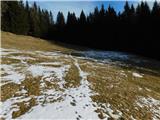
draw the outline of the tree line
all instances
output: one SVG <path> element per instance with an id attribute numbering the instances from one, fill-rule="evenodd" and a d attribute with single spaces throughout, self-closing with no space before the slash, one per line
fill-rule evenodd
<path id="1" fill-rule="evenodd" d="M 1 23 L 1 28 L 3 31 L 7 31 L 19 34 L 29 35 L 47 39 L 53 41 L 51 40 L 55 40 L 59 42 L 63 42 L 73 44 L 80 45 L 88 47 L 101 49 L 108 50 L 117 50 L 136 53 L 151 57 L 160 59 L 160 55 L 158 52 L 160 49 L 159 45 L 160 37 L 160 5 L 156 0 L 153 4 L 153 9 L 150 8 L 147 2 L 140 2 L 136 7 L 132 4 L 131 6 L 127 1 L 124 6 L 124 11 L 117 13 L 109 4 L 108 8 L 104 8 L 103 4 L 99 10 L 97 6 L 89 15 L 85 15 L 84 11 L 82 10 L 79 17 L 76 17 L 75 13 L 68 12 L 66 21 L 62 12 L 58 12 L 56 19 L 56 21 L 53 20 L 53 16 L 51 12 L 47 10 L 41 9 L 35 2 L 31 7 L 26 0 L 26 5 L 21 1 L 14 1 L 10 2 L 6 1 L 2 1 L 1 4 L 2 10 L 1 19 L 2 25 Z"/>
<path id="2" fill-rule="evenodd" d="M 53 16 L 51 12 L 46 10 L 40 9 L 40 7 L 34 2 L 33 6 L 30 7 L 28 1 L 27 1 L 25 5 L 24 5 L 23 1 L 2 1 L 1 4 L 2 9 L 1 20 L 1 29 L 5 31 L 7 31 L 18 34 L 29 35 L 37 37 L 42 37 L 47 36 L 50 28 L 54 23 L 53 20 Z"/>

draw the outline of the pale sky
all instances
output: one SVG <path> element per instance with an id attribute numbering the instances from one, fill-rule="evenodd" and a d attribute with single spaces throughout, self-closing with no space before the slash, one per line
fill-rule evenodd
<path id="1" fill-rule="evenodd" d="M 44 9 L 46 9 L 52 12 L 53 14 L 54 19 L 56 19 L 57 14 L 59 11 L 63 12 L 63 13 L 66 18 L 68 11 L 73 12 L 75 12 L 76 16 L 79 17 L 80 13 L 82 10 L 83 9 L 86 15 L 87 14 L 88 14 L 93 11 L 96 6 L 98 6 L 99 9 L 103 3 L 104 5 L 105 9 L 106 7 L 107 9 L 110 4 L 118 13 L 119 11 L 121 12 L 123 11 L 124 3 L 125 5 L 125 0 L 120 0 L 122 1 L 116 0 L 109 0 L 105 1 L 99 0 L 57 0 L 59 1 L 55 0 L 35 0 L 37 4 L 39 6 Z M 139 2 L 141 0 L 128 0 L 130 4 L 134 4 L 135 7 Z M 155 1 L 151 0 L 148 0 L 146 1 L 150 1 L 148 5 L 152 7 L 152 3 Z M 34 1 L 34 0 L 28 0 L 30 5 L 32 5 Z"/>

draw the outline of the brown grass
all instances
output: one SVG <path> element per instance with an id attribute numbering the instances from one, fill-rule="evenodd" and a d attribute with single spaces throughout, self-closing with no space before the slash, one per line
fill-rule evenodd
<path id="1" fill-rule="evenodd" d="M 53 62 L 55 60 L 50 58 L 49 60 L 49 58 L 41 57 L 37 57 L 34 59 L 28 59 L 24 61 L 27 62 L 29 64 L 35 64 L 45 62 Z"/>
<path id="2" fill-rule="evenodd" d="M 84 62 L 80 62 L 82 63 L 82 65 L 80 66 L 83 71 L 90 73 L 87 78 L 90 83 L 91 83 L 90 88 L 97 93 L 99 94 L 91 96 L 92 100 L 97 103 L 98 103 L 99 106 L 103 108 L 105 106 L 101 106 L 102 103 L 107 105 L 109 102 L 111 105 L 111 107 L 115 113 L 117 109 L 118 110 L 119 110 L 123 113 L 123 117 L 120 119 L 130 119 L 131 114 L 135 119 L 150 119 L 152 118 L 152 114 L 149 109 L 151 108 L 141 108 L 137 105 L 135 104 L 135 100 L 136 102 L 138 96 L 142 96 L 146 97 L 149 96 L 154 98 L 160 100 L 160 83 L 159 78 L 155 76 L 147 75 L 146 76 L 142 78 L 134 77 L 132 76 L 132 72 L 128 72 L 127 70 L 123 70 L 123 74 L 121 74 L 121 72 L 122 68 L 117 67 L 108 65 L 107 64 L 102 66 L 97 64 L 83 64 Z M 102 114 L 109 114 L 104 112 L 104 111 L 100 109 L 100 110 L 96 111 L 99 113 L 99 118 L 103 118 L 105 116 Z M 147 88 L 151 90 L 149 93 L 145 88 Z M 139 88 L 143 88 L 140 91 Z"/>
<path id="3" fill-rule="evenodd" d="M 24 51 L 20 52 L 10 53 L 5 56 L 9 57 L 14 56 L 14 57 L 19 56 L 25 57 L 29 57 L 33 58 L 37 56 L 35 53 L 31 53 L 23 52 Z"/>
<path id="4" fill-rule="evenodd" d="M 147 88 L 158 93 L 160 93 L 160 78 L 155 76 L 147 75 L 146 76 L 139 80 L 140 79 L 134 78 L 129 82 L 133 82 L 132 83 L 137 85 L 138 86 L 142 87 L 143 88 Z"/>
<path id="5" fill-rule="evenodd" d="M 14 97 L 14 95 L 15 95 L 18 90 L 19 92 L 20 86 L 18 84 L 12 83 L 8 83 L 2 86 L 1 87 L 1 100 L 2 102 L 7 100 L 8 99 L 12 97 Z"/>
<path id="6" fill-rule="evenodd" d="M 21 82 L 23 83 L 20 85 L 24 86 L 24 89 L 28 91 L 27 92 L 28 96 L 32 95 L 39 96 L 40 94 L 40 83 L 41 77 L 35 77 L 37 78 L 30 76 L 26 76 L 25 80 Z"/>
<path id="7" fill-rule="evenodd" d="M 105 111 L 105 106 L 101 104 L 111 104 L 111 109 L 115 112 L 112 112 L 116 114 L 117 110 L 122 111 L 123 115 L 121 119 L 130 119 L 131 114 L 135 119 L 152 119 L 153 115 L 148 107 L 140 108 L 135 102 L 139 96 L 146 97 L 150 96 L 160 101 L 160 78 L 157 76 L 146 74 L 143 78 L 133 77 L 131 73 L 135 71 L 134 68 L 130 69 L 125 69 L 111 65 L 105 64 L 98 64 L 93 61 L 85 60 L 79 60 L 80 66 L 83 71 L 89 73 L 87 78 L 90 84 L 90 88 L 97 94 L 91 96 L 92 100 L 97 103 L 99 107 L 96 111 L 100 119 L 105 118 L 105 113 L 111 117 L 110 119 L 114 119 Z M 12 53 L 6 57 L 2 57 L 2 64 L 9 64 L 20 63 L 20 60 L 16 59 L 8 58 L 10 56 L 28 56 L 36 59 L 35 60 L 29 59 L 25 61 L 29 64 L 36 64 L 44 62 L 63 62 L 64 64 L 71 65 L 64 78 L 66 83 L 64 84 L 64 88 L 79 87 L 81 78 L 80 77 L 78 68 L 74 65 L 73 60 L 69 58 L 64 56 L 56 57 L 39 56 L 35 54 L 21 53 Z M 21 35 L 17 35 L 5 32 L 2 32 L 2 48 L 14 48 L 22 50 L 29 50 L 38 51 L 36 50 L 44 51 L 48 51 L 59 50 L 65 52 L 71 50 L 50 43 L 41 39 Z M 40 84 L 41 76 L 35 78 L 31 75 L 26 75 L 25 79 L 20 85 L 13 83 L 7 83 L 1 87 L 1 98 L 2 102 L 10 98 L 19 95 L 15 92 L 21 91 L 20 90 L 24 85 L 24 88 L 27 92 L 27 96 L 37 96 L 41 95 Z M 12 113 L 13 118 L 17 118 L 28 111 L 34 106 L 36 105 L 36 101 L 33 97 L 29 102 L 29 105 L 26 104 L 26 102 L 14 103 L 19 106 L 19 110 Z M 60 89 L 58 84 L 59 80 L 54 76 L 50 76 L 51 80 L 49 81 L 43 80 L 46 86 L 45 90 L 48 89 L 53 89 L 59 91 L 63 91 L 63 89 Z M 50 100 L 53 102 L 62 100 L 62 98 L 60 97 L 57 99 Z M 58 67 L 62 66 L 56 65 L 45 65 L 43 66 Z M 74 106 L 77 104 L 74 102 L 69 103 Z M 6 75 L 6 72 L 1 75 Z M 123 69 L 123 75 L 121 73 Z M 150 91 L 146 90 L 149 89 Z"/>
<path id="8" fill-rule="evenodd" d="M 55 67 L 58 68 L 63 66 L 61 65 L 48 64 L 45 65 L 44 63 L 43 66 L 50 67 Z"/>
<path id="9" fill-rule="evenodd" d="M 80 85 L 80 81 L 81 79 L 79 75 L 79 71 L 77 67 L 73 64 L 71 64 L 71 67 L 70 67 L 68 72 L 67 72 L 65 77 L 64 78 L 66 82 L 64 86 L 66 88 L 74 87 L 78 87 Z"/>
<path id="10" fill-rule="evenodd" d="M 10 48 L 23 50 L 36 51 L 53 51 L 57 50 L 62 51 L 71 51 L 71 49 L 65 48 L 55 44 L 53 44 L 47 41 L 42 39 L 29 36 L 21 35 L 17 35 L 7 32 L 5 32 L 1 31 L 1 40 L 2 48 L 7 48 L 12 49 Z"/>
<path id="11" fill-rule="evenodd" d="M 10 58 L 6 57 L 2 57 L 1 60 L 1 64 L 14 64 L 22 62 L 21 61 L 17 59 Z"/>
<path id="12" fill-rule="evenodd" d="M 23 102 L 15 103 L 15 105 L 19 106 L 19 110 L 17 111 L 13 111 L 12 114 L 12 118 L 14 119 L 24 114 L 28 111 L 34 106 L 36 105 L 36 101 L 35 98 L 31 98 L 30 100 L 26 102 L 27 101 Z M 28 103 L 30 104 L 25 104 Z"/>
<path id="13" fill-rule="evenodd" d="M 43 80 L 46 86 L 45 85 L 45 89 L 53 89 L 57 91 L 63 91 L 62 87 L 61 89 L 58 83 L 59 81 L 58 77 L 57 79 L 56 76 L 52 75 L 54 76 L 50 76 L 50 81 L 47 81 L 46 78 L 44 79 Z"/>

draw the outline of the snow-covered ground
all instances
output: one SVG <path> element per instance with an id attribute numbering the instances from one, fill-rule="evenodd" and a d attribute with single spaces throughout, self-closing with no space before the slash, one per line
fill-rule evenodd
<path id="1" fill-rule="evenodd" d="M 30 109 L 30 110 L 23 115 L 17 118 L 20 119 L 98 119 L 98 116 L 96 112 L 95 113 L 96 107 L 96 102 L 95 104 L 89 96 L 93 94 L 89 87 L 89 84 L 86 78 L 87 73 L 84 73 L 80 68 L 78 63 L 76 59 L 71 58 L 71 56 L 67 56 L 75 61 L 74 63 L 78 69 L 80 74 L 81 80 L 81 84 L 79 87 L 75 88 L 64 89 L 64 91 L 63 92 L 52 89 L 43 91 L 42 95 L 33 97 L 37 99 L 38 104 Z M 45 82 L 44 84 L 43 80 L 51 81 L 51 76 L 54 75 L 59 81 L 58 85 L 59 84 L 61 84 L 61 88 L 65 82 L 63 79 L 65 72 L 69 69 L 70 65 L 64 65 L 60 62 L 43 62 L 38 64 L 32 65 L 30 65 L 25 62 L 23 62 L 27 59 L 35 59 L 30 57 L 12 56 L 6 56 L 14 53 L 19 54 L 17 53 L 23 53 L 17 50 L 15 50 L 1 49 L 1 53 L 2 57 L 9 57 L 9 58 L 21 60 L 21 62 L 20 63 L 12 64 L 2 64 L 1 67 L 2 71 L 3 69 L 3 73 L 7 73 L 7 75 L 2 76 L 1 79 L 4 82 L 0 85 L 5 85 L 5 84 L 13 82 L 17 84 L 21 84 L 22 81 L 25 80 L 25 74 L 29 73 L 33 75 L 33 77 L 43 76 L 41 82 L 41 88 L 45 88 Z M 23 97 L 25 96 L 21 96 L 19 97 L 13 97 L 3 102 L 1 102 L 1 108 L 0 115 L 2 118 L 11 119 L 13 111 L 15 111 L 19 110 L 19 106 L 13 105 L 16 103 L 27 101 L 32 97 L 34 96 Z M 36 52 L 40 54 L 42 53 L 42 56 L 52 57 L 56 57 L 57 55 L 61 56 L 61 54 L 48 52 Z M 57 98 L 62 96 L 63 100 L 54 102 L 55 103 L 44 103 L 40 102 L 45 98 L 46 100 L 55 99 Z M 56 67 L 42 66 L 45 65 L 62 65 L 61 67 Z M 21 66 L 21 70 L 19 71 L 16 70 L 16 66 Z M 26 90 L 22 89 L 24 90 L 19 91 L 19 93 L 26 93 Z"/>
<path id="2" fill-rule="evenodd" d="M 75 56 L 64 54 L 59 51 L 52 52 L 34 51 L 36 52 L 25 51 L 21 51 L 14 49 L 1 49 L 1 57 L 7 59 L 4 62 L 2 58 L 1 71 L 1 86 L 3 87 L 9 83 L 13 83 L 19 85 L 20 87 L 16 93 L 18 96 L 13 95 L 5 100 L 0 102 L 0 118 L 11 119 L 13 118 L 13 112 L 21 111 L 16 117 L 19 119 L 81 119 L 110 119 L 108 118 L 118 119 L 122 118 L 124 113 L 118 109 L 116 111 L 112 109 L 113 107 L 110 102 L 104 103 L 98 103 L 92 100 L 91 96 L 97 95 L 101 94 L 96 92 L 91 89 L 92 83 L 88 82 L 88 77 L 91 73 L 82 70 L 81 66 L 79 61 L 84 59 L 84 57 L 88 59 L 92 58 L 96 59 L 101 57 L 110 59 L 114 57 L 120 59 L 128 59 L 128 55 L 121 53 L 109 52 L 107 53 L 103 52 L 87 51 L 83 57 Z M 156 116 L 151 118 L 155 119 L 160 118 L 160 100 L 155 100 L 153 97 L 147 98 L 142 97 L 137 99 L 136 104 L 140 107 L 146 106 L 151 107 L 150 111 Z M 79 75 L 80 79 L 80 85 L 77 87 L 73 87 L 65 88 L 64 85 L 66 83 L 65 76 L 72 64 L 74 64 L 78 70 Z M 29 88 L 26 88 L 23 82 L 26 80 L 27 75 L 35 78 L 39 77 L 40 84 L 39 85 L 39 95 L 31 95 L 27 92 Z M 24 112 L 22 112 L 20 106 L 16 103 L 23 103 L 29 107 L 31 98 L 36 100 L 36 104 L 30 107 Z M 143 74 L 132 71 L 130 75 L 139 79 L 145 78 Z M 128 75 L 122 70 L 119 73 L 127 79 Z M 100 117 L 99 112 L 96 112 L 98 109 L 103 111 L 103 116 Z M 94 64 L 87 61 L 86 64 L 92 65 Z M 24 56 L 23 53 L 30 55 L 28 56 Z M 100 63 L 101 66 L 105 65 L 105 63 Z M 111 85 L 111 88 L 114 88 L 114 85 Z M 15 60 L 19 60 L 19 62 L 15 62 Z M 110 75 L 110 80 L 112 77 Z M 100 104 L 103 106 L 101 108 Z M 133 119 L 133 116 L 130 117 Z"/>

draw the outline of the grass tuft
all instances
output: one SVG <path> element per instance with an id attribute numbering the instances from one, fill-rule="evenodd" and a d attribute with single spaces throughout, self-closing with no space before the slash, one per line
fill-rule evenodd
<path id="1" fill-rule="evenodd" d="M 3 102 L 12 97 L 16 94 L 17 91 L 19 91 L 20 87 L 21 86 L 15 83 L 8 83 L 2 86 L 1 87 L 1 101 Z"/>
<path id="2" fill-rule="evenodd" d="M 27 92 L 28 96 L 32 95 L 39 96 L 40 94 L 40 83 L 41 77 L 40 76 L 38 77 L 26 76 L 25 80 L 23 81 L 22 82 L 22 86 L 24 86 L 24 89 L 28 91 Z"/>
<path id="3" fill-rule="evenodd" d="M 26 102 L 22 102 L 16 103 L 14 104 L 16 105 L 20 108 L 19 109 L 18 111 L 13 111 L 12 114 L 12 118 L 14 119 L 18 117 L 19 117 L 27 112 L 34 106 L 37 104 L 35 98 L 31 98 L 30 100 Z M 27 103 L 28 103 L 28 104 L 27 105 Z"/>
<path id="4" fill-rule="evenodd" d="M 80 84 L 81 77 L 80 77 L 78 68 L 77 68 L 73 63 L 66 74 L 66 76 L 64 78 L 66 82 L 64 85 L 65 88 L 78 87 Z"/>

